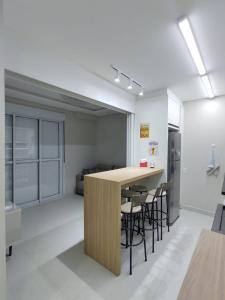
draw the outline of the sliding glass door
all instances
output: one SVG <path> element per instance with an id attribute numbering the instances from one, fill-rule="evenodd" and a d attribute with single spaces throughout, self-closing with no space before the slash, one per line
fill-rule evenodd
<path id="1" fill-rule="evenodd" d="M 39 141 L 38 136 L 38 120 L 29 118 L 19 117 L 15 117 L 15 125 L 13 128 L 15 132 L 14 145 L 14 201 L 16 205 L 23 204 L 29 202 L 38 201 L 39 197 L 38 190 L 38 178 L 39 160 L 38 145 Z"/>
<path id="2" fill-rule="evenodd" d="M 61 131 L 60 124 L 56 122 L 43 121 L 41 126 L 41 130 L 42 134 L 41 135 L 42 138 L 41 149 L 41 195 L 43 199 L 57 195 L 60 193 L 61 179 L 60 173 L 61 167 L 61 158 L 62 156 L 60 144 L 60 136 L 62 135 Z"/>
<path id="3" fill-rule="evenodd" d="M 11 207 L 13 203 L 13 116 L 9 115 L 6 115 L 5 120 L 5 197 L 6 207 Z"/>
<path id="4" fill-rule="evenodd" d="M 6 115 L 6 205 L 12 204 L 19 205 L 23 205 L 43 201 L 53 197 L 58 197 L 62 195 L 62 176 L 63 124 L 62 122 L 51 121 L 27 117 L 12 115 Z"/>

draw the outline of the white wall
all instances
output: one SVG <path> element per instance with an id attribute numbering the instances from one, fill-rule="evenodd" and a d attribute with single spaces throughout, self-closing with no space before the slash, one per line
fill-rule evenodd
<path id="1" fill-rule="evenodd" d="M 113 164 L 121 166 L 126 166 L 126 136 L 127 116 L 124 114 L 114 114 L 112 115 L 105 116 L 97 119 L 96 136 L 96 162 L 99 163 Z"/>
<path id="2" fill-rule="evenodd" d="M 187 102 L 184 103 L 184 126 L 183 157 L 181 183 L 182 205 L 191 208 L 195 208 L 207 213 L 214 213 L 216 208 L 217 203 L 222 201 L 224 197 L 221 196 L 221 192 L 225 168 L 225 96 L 211 101 L 207 99 L 203 100 Z M 216 144 L 216 151 L 221 164 L 220 172 L 218 176 L 207 176 L 206 171 L 210 152 L 211 144 Z"/>
<path id="3" fill-rule="evenodd" d="M 2 17 L 3 5 L 2 0 L 0 0 L 0 299 L 5 300 L 6 298 L 6 291 L 5 282 L 6 278 L 5 261 L 5 207 L 5 163 L 4 165 L 5 159 L 4 155 L 5 153 L 5 149 L 4 145 L 5 141 L 5 116 L 4 107 L 5 103 L 4 94 L 4 73 L 3 50 L 3 34 L 2 30 L 3 24 L 3 15 Z"/>
<path id="4" fill-rule="evenodd" d="M 74 193 L 75 183 L 75 176 L 80 173 L 82 169 L 94 166 L 96 162 L 96 139 L 95 141 L 96 133 L 96 120 L 90 117 L 83 115 L 72 113 L 67 112 L 65 115 L 65 186 L 64 194 L 70 194 Z"/>
<path id="5" fill-rule="evenodd" d="M 137 101 L 136 107 L 135 126 L 135 136 L 136 134 L 135 143 L 135 165 L 139 165 L 140 159 L 145 158 L 150 159 L 149 151 L 149 147 L 148 145 L 150 141 L 154 140 L 159 142 L 159 154 L 150 160 L 155 162 L 156 167 L 161 167 L 165 169 L 164 179 L 166 180 L 167 176 L 167 164 L 168 142 L 168 101 L 167 90 L 158 95 L 146 97 L 142 99 Z M 140 123 L 150 123 L 150 138 L 140 138 Z"/>
<path id="6" fill-rule="evenodd" d="M 55 49 L 51 49 L 42 44 L 42 46 L 34 40 L 29 40 L 26 35 L 22 35 L 17 32 L 5 27 L 5 43 L 6 51 L 5 68 L 9 70 L 52 85 L 97 101 L 113 107 L 116 107 L 125 111 L 134 112 L 135 108 L 135 97 L 119 88 L 109 82 L 98 77 L 82 68 L 73 61 L 59 55 L 57 55 Z"/>

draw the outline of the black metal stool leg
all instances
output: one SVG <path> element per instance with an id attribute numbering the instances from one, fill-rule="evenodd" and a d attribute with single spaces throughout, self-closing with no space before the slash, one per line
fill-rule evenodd
<path id="1" fill-rule="evenodd" d="M 166 199 L 167 211 L 167 222 L 168 232 L 170 232 L 170 228 L 169 219 L 169 207 L 168 198 L 166 195 Z"/>
<path id="2" fill-rule="evenodd" d="M 144 243 L 144 247 L 145 261 L 147 261 L 147 255 L 146 246 L 145 231 L 145 220 L 144 216 L 143 207 L 142 208 L 142 213 L 141 211 L 142 217 L 142 221 L 143 235 Z"/>
<path id="3" fill-rule="evenodd" d="M 140 216 L 138 216 L 138 235 L 140 232 Z"/>
<path id="4" fill-rule="evenodd" d="M 125 219 L 125 226 L 126 240 L 126 249 L 128 246 L 128 217 L 126 214 Z"/>
<path id="5" fill-rule="evenodd" d="M 156 222 L 157 220 L 157 226 L 156 224 L 157 228 L 157 241 L 159 241 L 159 214 L 158 205 L 158 201 L 155 202 L 156 206 L 156 214 L 157 218 Z"/>
<path id="6" fill-rule="evenodd" d="M 130 214 L 130 246 L 129 244 L 130 250 L 130 275 L 132 275 L 132 250 L 133 234 L 133 225 L 132 214 Z"/>
<path id="7" fill-rule="evenodd" d="M 161 206 L 160 209 L 161 215 L 160 216 L 160 220 L 161 234 L 161 241 L 163 238 L 163 220 L 162 222 L 163 216 L 163 210 L 162 212 L 163 208 L 162 203 L 163 203 L 162 199 L 162 195 L 160 198 L 160 203 L 161 201 L 160 206 Z"/>
<path id="8" fill-rule="evenodd" d="M 147 204 L 148 209 L 148 213 L 149 225 L 151 225 L 151 220 L 150 211 L 150 207 L 149 206 L 151 205 Z M 151 206 L 151 215 L 152 213 L 152 204 Z"/>
<path id="9" fill-rule="evenodd" d="M 154 253 L 154 241 L 155 237 L 154 236 L 154 230 L 155 230 L 154 226 L 155 228 L 154 223 L 154 212 L 153 208 L 151 212 L 152 224 L 152 253 Z"/>

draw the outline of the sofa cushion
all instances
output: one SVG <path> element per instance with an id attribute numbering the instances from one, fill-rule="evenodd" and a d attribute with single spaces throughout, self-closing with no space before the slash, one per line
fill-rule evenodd
<path id="1" fill-rule="evenodd" d="M 112 169 L 112 165 L 102 164 L 98 164 L 96 165 L 96 169 L 98 169 L 100 171 L 107 171 Z"/>
<path id="2" fill-rule="evenodd" d="M 83 169 L 82 174 L 85 175 L 89 174 L 89 169 Z"/>
<path id="3" fill-rule="evenodd" d="M 79 181 L 76 186 L 77 189 L 83 189 L 84 187 L 84 181 Z"/>

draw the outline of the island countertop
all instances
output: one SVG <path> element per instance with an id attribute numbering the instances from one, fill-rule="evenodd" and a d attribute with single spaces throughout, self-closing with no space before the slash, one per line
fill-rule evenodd
<path id="1" fill-rule="evenodd" d="M 127 167 L 125 168 L 117 169 L 108 171 L 90 174 L 84 176 L 87 177 L 94 178 L 119 183 L 122 185 L 127 183 L 136 181 L 155 175 L 159 174 L 163 172 L 163 169 L 159 168 L 139 167 Z"/>

